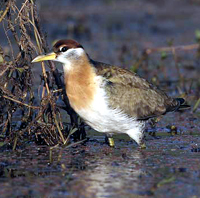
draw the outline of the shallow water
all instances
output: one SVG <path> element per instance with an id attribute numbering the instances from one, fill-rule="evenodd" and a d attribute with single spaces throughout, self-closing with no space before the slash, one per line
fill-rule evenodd
<path id="1" fill-rule="evenodd" d="M 200 112 L 199 108 L 195 114 L 188 112 L 180 113 L 173 113 L 166 115 L 156 126 L 156 138 L 147 134 L 146 141 L 147 149 L 143 150 L 139 149 L 136 144 L 125 135 L 115 136 L 116 148 L 110 148 L 104 142 L 104 135 L 87 129 L 90 140 L 75 147 L 65 149 L 57 148 L 52 151 L 53 161 L 50 161 L 50 148 L 46 146 L 39 146 L 31 143 L 16 151 L 0 151 L 0 197 L 71 197 L 75 198 L 116 197 L 172 197 L 176 198 L 189 197 L 193 198 L 200 197 Z M 41 21 L 44 30 L 48 32 L 49 43 L 61 38 L 74 38 L 83 44 L 93 59 L 130 68 L 146 48 L 167 46 L 169 41 L 176 45 L 183 45 L 195 43 L 195 32 L 199 27 L 200 12 L 199 2 L 181 0 L 175 1 L 159 1 L 155 0 L 149 1 L 142 0 L 138 1 L 114 1 L 110 0 L 98 1 L 61 1 L 36 1 L 40 10 Z M 148 68 L 139 68 L 138 73 L 149 79 L 156 76 L 163 82 L 169 79 L 170 83 L 163 83 L 164 88 L 171 96 L 177 96 L 181 94 L 180 87 L 177 83 L 178 77 L 172 55 L 165 62 L 160 60 L 160 54 L 150 56 Z M 181 71 L 184 78 L 192 78 L 196 84 L 200 74 L 198 60 L 194 51 L 188 52 L 179 52 L 181 63 Z M 195 99 L 194 95 L 199 93 L 197 89 L 192 89 L 188 99 L 190 104 L 194 105 Z M 170 132 L 168 125 L 177 127 L 176 135 Z M 35 84 L 38 84 L 37 77 L 40 70 L 35 66 Z M 159 65 L 163 65 L 166 70 L 164 75 L 160 70 Z"/>
<path id="2" fill-rule="evenodd" d="M 89 140 L 82 144 L 69 148 L 56 148 L 52 150 L 50 159 L 50 148 L 47 146 L 40 146 L 33 144 L 26 145 L 25 148 L 14 151 L 5 151 L 0 153 L 0 179 L 1 187 L 0 191 L 1 197 L 84 197 L 88 198 L 97 197 L 172 197 L 199 197 L 200 193 L 200 184 L 199 180 L 200 174 L 200 136 L 196 135 L 199 130 L 200 124 L 184 126 L 185 121 L 194 119 L 193 115 L 186 113 L 187 117 L 184 122 L 182 118 L 183 114 L 175 113 L 176 117 L 168 116 L 168 123 L 172 118 L 174 124 L 178 126 L 178 121 L 182 128 L 178 127 L 177 134 L 173 136 L 166 127 L 161 127 L 166 120 L 162 120 L 157 128 L 157 134 L 154 138 L 146 133 L 146 149 L 140 149 L 127 135 L 118 135 L 114 136 L 115 142 L 115 148 L 111 148 L 104 143 L 104 136 L 100 133 L 90 130 L 88 134 Z"/>
<path id="3" fill-rule="evenodd" d="M 102 140 L 94 137 L 83 145 L 60 151 L 61 149 L 53 150 L 53 163 L 49 162 L 49 148 L 44 146 L 28 145 L 25 150 L 13 152 L 7 152 L 1 153 L 0 176 L 1 189 L 0 192 L 3 197 L 196 197 L 200 196 L 200 182 L 199 184 L 200 170 L 199 166 L 200 160 L 200 147 L 200 137 L 191 135 L 177 135 L 155 138 L 146 141 L 147 149 L 143 150 L 139 149 L 132 141 L 128 140 L 116 139 L 116 148 L 111 148 L 104 144 Z M 62 156 L 58 162 L 59 153 Z"/>

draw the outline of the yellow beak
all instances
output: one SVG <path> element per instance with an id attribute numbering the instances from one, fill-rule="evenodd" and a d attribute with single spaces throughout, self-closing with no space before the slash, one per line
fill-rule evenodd
<path id="1" fill-rule="evenodd" d="M 39 62 L 49 60 L 55 60 L 56 58 L 56 54 L 53 52 L 50 53 L 45 55 L 40 55 L 33 59 L 32 62 L 32 63 L 37 62 Z"/>

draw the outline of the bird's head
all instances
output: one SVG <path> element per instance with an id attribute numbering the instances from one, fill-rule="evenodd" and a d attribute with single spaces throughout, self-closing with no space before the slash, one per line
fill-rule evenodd
<path id="1" fill-rule="evenodd" d="M 45 61 L 48 60 L 57 61 L 62 63 L 64 67 L 64 69 L 70 69 L 72 65 L 77 65 L 72 63 L 74 63 L 82 61 L 83 59 L 87 57 L 87 55 L 84 50 L 82 46 L 77 42 L 73 40 L 60 40 L 54 44 L 53 48 L 53 52 L 44 55 L 40 55 L 36 57 L 36 58 L 32 60 L 32 63 L 37 62 Z"/>

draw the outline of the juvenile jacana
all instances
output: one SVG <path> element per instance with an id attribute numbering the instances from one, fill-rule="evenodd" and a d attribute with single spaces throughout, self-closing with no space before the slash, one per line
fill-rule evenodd
<path id="1" fill-rule="evenodd" d="M 185 106 L 183 98 L 172 98 L 167 95 L 156 87 L 134 73 L 125 69 L 92 60 L 79 43 L 73 40 L 59 40 L 53 47 L 53 52 L 45 55 L 38 56 L 31 62 L 36 62 L 50 60 L 61 62 L 63 64 L 66 92 L 71 106 L 89 126 L 96 130 L 107 134 L 110 146 L 114 146 L 114 142 L 112 138 L 112 134 L 117 133 L 126 133 L 140 145 L 142 145 L 145 126 L 148 120 L 148 119 L 162 115 L 168 112 L 175 111 Z"/>

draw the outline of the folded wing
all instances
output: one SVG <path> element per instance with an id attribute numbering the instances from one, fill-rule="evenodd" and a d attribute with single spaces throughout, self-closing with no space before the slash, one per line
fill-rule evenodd
<path id="1" fill-rule="evenodd" d="M 168 112 L 177 110 L 184 101 L 184 99 L 174 99 L 168 96 L 162 91 L 148 82 L 144 79 L 140 77 L 136 74 L 124 69 L 117 67 L 97 62 L 93 62 L 94 66 L 95 66 L 97 75 L 101 75 L 105 80 L 106 84 L 105 87 L 108 95 L 108 99 L 110 107 L 114 109 L 119 109 L 129 116 L 133 117 L 138 120 L 145 120 L 154 117 L 162 115 Z"/>

